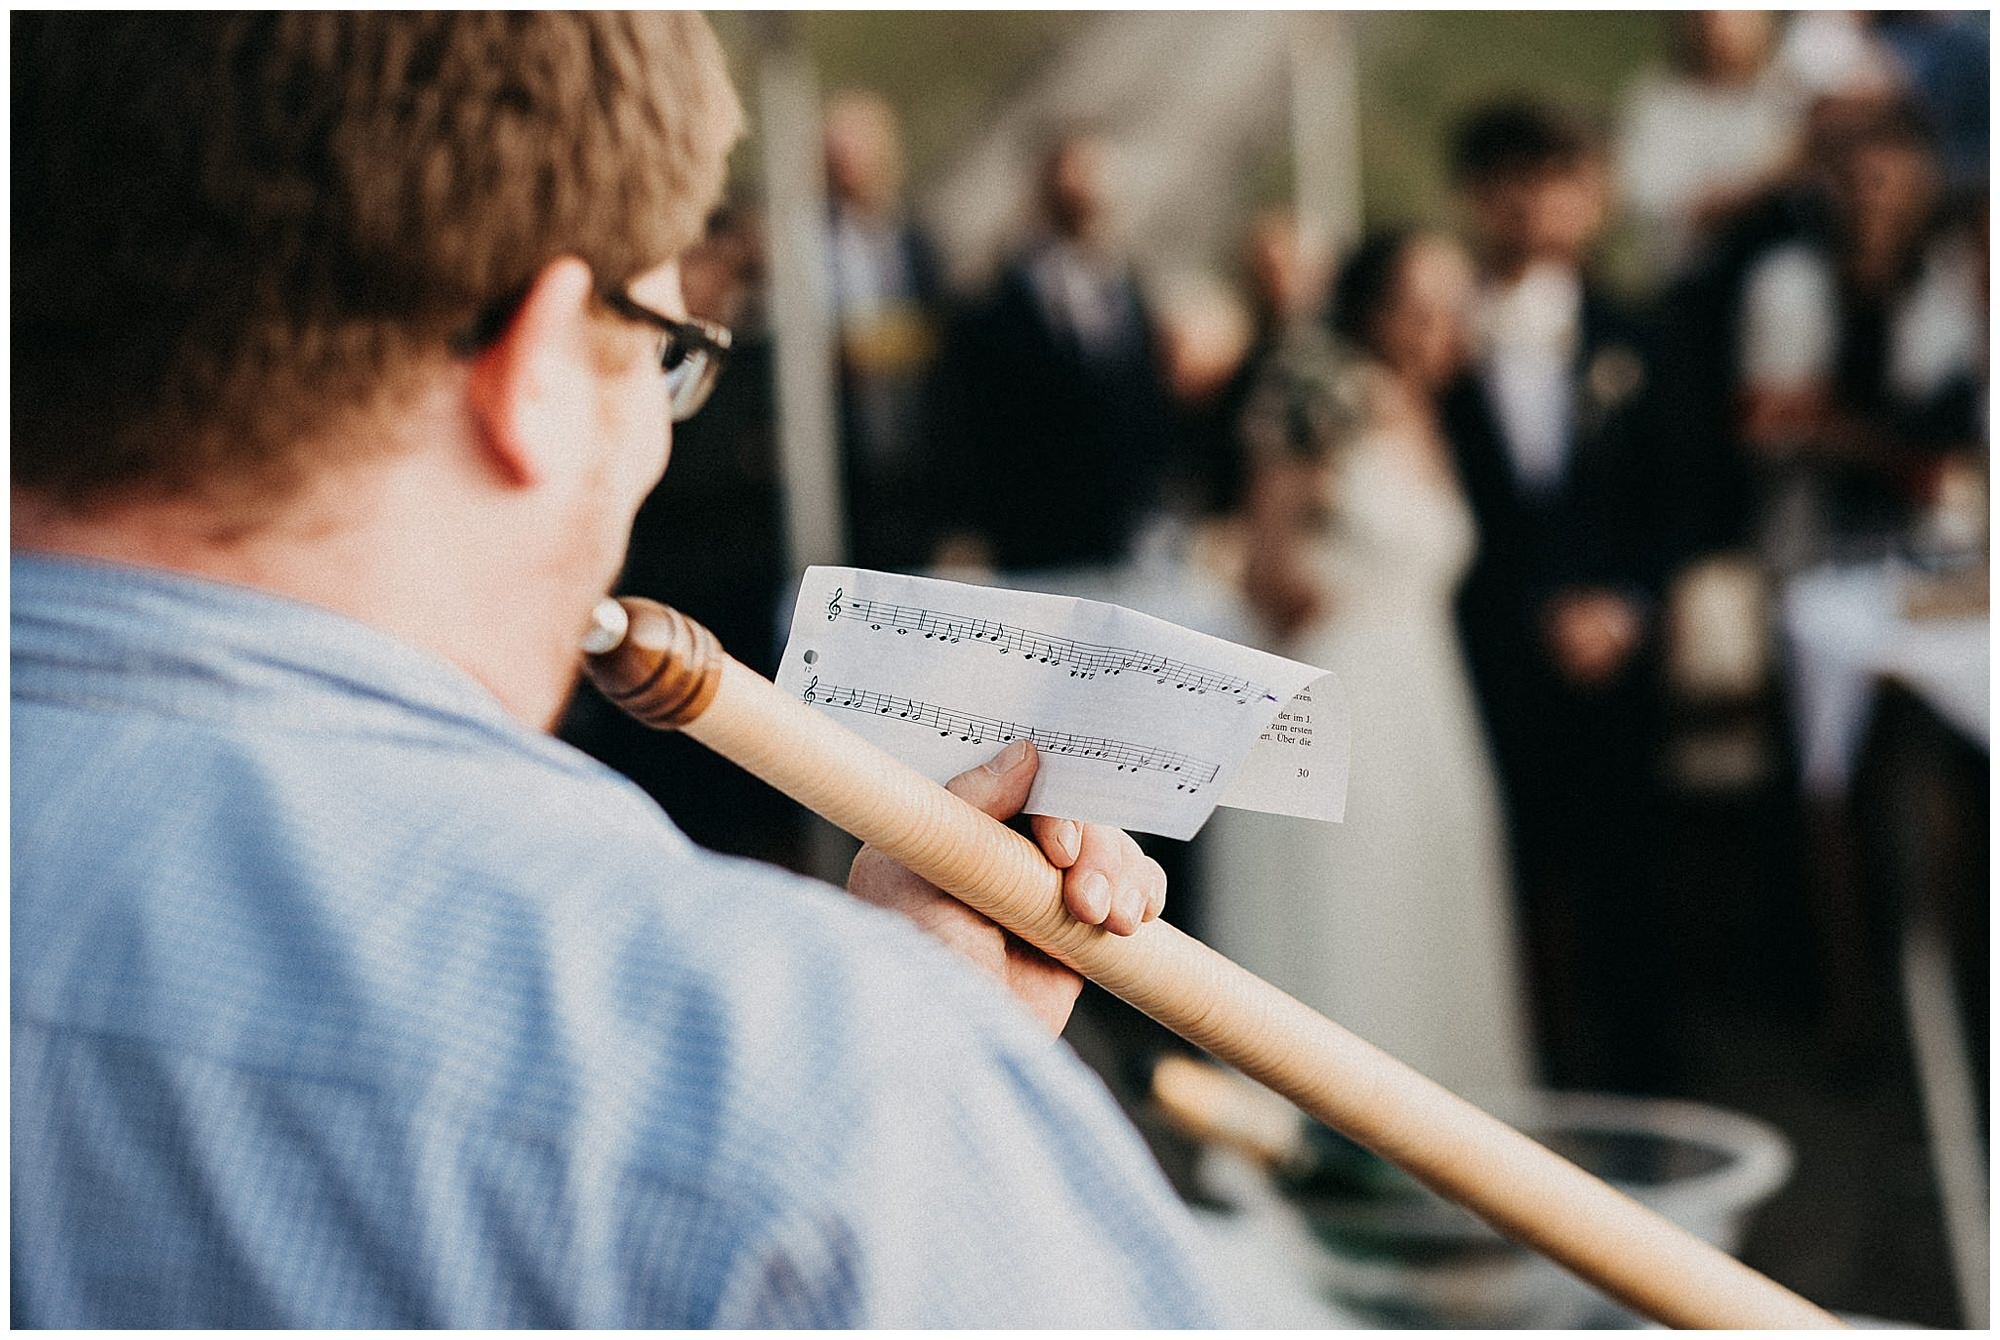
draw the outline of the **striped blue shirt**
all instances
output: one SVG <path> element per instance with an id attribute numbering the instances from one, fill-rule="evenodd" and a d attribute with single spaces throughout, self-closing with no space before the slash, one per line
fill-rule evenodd
<path id="1" fill-rule="evenodd" d="M 1100 1084 L 990 981 L 902 922 L 824 885 L 694 848 L 638 790 L 577 752 L 515 724 L 481 685 L 447 664 L 329 611 L 253 591 L 143 570 L 16 554 L 12 563 L 12 1322 L 34 1327 L 1184 1326 L 1218 1322 L 1191 1223 Z"/>

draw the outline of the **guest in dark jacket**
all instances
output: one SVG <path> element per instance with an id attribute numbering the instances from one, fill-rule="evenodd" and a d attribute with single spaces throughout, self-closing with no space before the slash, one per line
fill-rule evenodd
<path id="1" fill-rule="evenodd" d="M 1942 160 L 1933 130 L 1909 103 L 1891 102 L 1849 116 L 1820 139 L 1812 188 L 1817 205 L 1796 235 L 1766 249 L 1744 268 L 1733 317 L 1733 408 L 1759 499 L 1759 542 L 1770 568 L 1780 573 L 1873 552 L 1894 543 L 1921 512 L 1943 455 L 1979 438 L 1987 323 L 1980 291 L 1985 270 L 1982 192 L 1967 230 L 1947 228 Z"/>
<path id="2" fill-rule="evenodd" d="M 834 98 L 826 111 L 824 144 L 830 204 L 827 241 L 831 268 L 830 290 L 840 349 L 840 426 L 850 557 L 862 566 L 901 570 L 925 564 L 936 542 L 941 518 L 932 381 L 946 297 L 936 254 L 924 233 L 905 215 L 902 197 L 903 167 L 898 123 L 887 103 L 874 94 L 855 91 Z"/>
<path id="3" fill-rule="evenodd" d="M 1659 919 L 1653 896 L 1654 614 L 1671 562 L 1674 536 L 1661 511 L 1662 462 L 1648 435 L 1648 359 L 1642 332 L 1589 280 L 1584 263 L 1606 213 L 1604 165 L 1583 131 L 1551 109 L 1522 104 L 1494 106 L 1468 119 L 1458 137 L 1454 175 L 1468 207 L 1481 271 L 1475 365 L 1444 402 L 1447 431 L 1480 529 L 1480 554 L 1460 594 L 1462 635 L 1506 796 L 1547 1074 L 1559 1085 L 1641 1090 L 1657 1087 L 1665 1076 L 1660 1023 Z"/>
<path id="4" fill-rule="evenodd" d="M 1171 460 L 1174 427 L 1149 314 L 1133 270 L 1111 241 L 1104 144 L 1089 135 L 1070 133 L 1057 140 L 1044 159 L 1040 181 L 1045 235 L 1005 268 L 992 295 L 965 320 L 956 343 L 954 438 L 962 456 L 957 489 L 963 524 L 1002 570 L 1105 567 L 1124 560 L 1138 531 L 1154 513 Z"/>

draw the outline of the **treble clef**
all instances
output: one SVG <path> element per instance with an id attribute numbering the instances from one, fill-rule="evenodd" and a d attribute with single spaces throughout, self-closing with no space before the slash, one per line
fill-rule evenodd
<path id="1" fill-rule="evenodd" d="M 828 621 L 835 621 L 840 617 L 842 610 L 841 600 L 843 593 L 843 588 L 837 586 L 828 601 L 826 607 Z"/>
<path id="2" fill-rule="evenodd" d="M 806 687 L 802 695 L 804 703 L 811 704 L 816 703 L 816 689 L 818 682 L 818 676 L 813 676 Z"/>

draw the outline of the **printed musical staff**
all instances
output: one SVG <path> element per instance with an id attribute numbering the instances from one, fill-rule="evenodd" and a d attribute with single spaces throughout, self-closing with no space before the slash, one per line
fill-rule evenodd
<path id="1" fill-rule="evenodd" d="M 1044 752 L 1111 764 L 1116 770 L 1130 772 L 1155 771 L 1166 775 L 1179 791 L 1193 792 L 1214 781 L 1220 770 L 1217 764 L 1172 751 L 1101 737 L 1049 730 L 948 708 L 931 703 L 865 689 L 821 684 L 815 675 L 803 690 L 802 701 L 893 718 L 938 731 L 939 735 L 975 744 L 1004 744 L 1026 737 Z"/>
<path id="2" fill-rule="evenodd" d="M 870 629 L 952 643 L 971 641 L 996 647 L 1002 654 L 1015 653 L 1030 661 L 1066 669 L 1072 678 L 1088 679 L 1132 673 L 1151 675 L 1159 685 L 1168 685 L 1201 696 L 1216 692 L 1244 704 L 1254 699 L 1277 702 L 1277 696 L 1261 684 L 1134 648 L 1089 643 L 1063 637 L 1055 637 L 1005 623 L 959 615 L 945 611 L 846 597 L 843 588 L 836 587 L 825 608 L 828 622 L 846 619 L 866 624 Z"/>

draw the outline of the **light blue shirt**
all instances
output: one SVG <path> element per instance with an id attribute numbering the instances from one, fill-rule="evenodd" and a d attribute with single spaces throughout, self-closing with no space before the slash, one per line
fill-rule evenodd
<path id="1" fill-rule="evenodd" d="M 326 610 L 243 589 L 136 569 L 17 555 L 12 562 L 12 1322 L 34 1327 L 1163 1326 L 1217 1324 L 1192 1224 L 1100 1084 L 991 982 L 901 921 L 827 886 L 695 849 L 637 789 L 572 749 L 514 724 L 481 685 L 448 664 Z"/>

